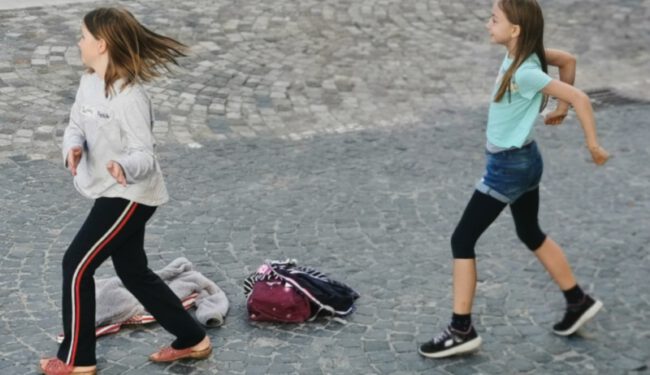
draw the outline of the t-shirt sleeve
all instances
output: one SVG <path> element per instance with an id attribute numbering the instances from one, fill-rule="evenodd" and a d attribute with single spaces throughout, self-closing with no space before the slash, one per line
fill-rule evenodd
<path id="1" fill-rule="evenodd" d="M 515 83 L 517 84 L 520 95 L 527 99 L 531 99 L 547 85 L 552 81 L 552 78 L 538 68 L 520 68 L 515 74 Z"/>

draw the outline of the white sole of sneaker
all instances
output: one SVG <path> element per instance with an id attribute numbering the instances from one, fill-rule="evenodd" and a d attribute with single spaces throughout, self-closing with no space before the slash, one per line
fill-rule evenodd
<path id="1" fill-rule="evenodd" d="M 554 333 L 561 336 L 568 336 L 574 333 L 581 327 L 595 316 L 603 306 L 603 304 L 600 300 L 596 300 L 593 306 L 586 311 L 569 329 L 563 331 L 553 330 Z"/>
<path id="2" fill-rule="evenodd" d="M 419 354 L 429 358 L 442 358 L 451 356 L 470 352 L 475 350 L 481 345 L 482 341 L 481 337 L 477 337 L 461 345 L 451 348 L 447 350 L 435 353 L 425 353 L 418 349 Z"/>

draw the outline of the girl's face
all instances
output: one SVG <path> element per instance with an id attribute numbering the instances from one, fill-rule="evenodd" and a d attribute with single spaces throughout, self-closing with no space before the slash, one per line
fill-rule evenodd
<path id="1" fill-rule="evenodd" d="M 503 45 L 509 48 L 514 47 L 517 38 L 519 34 L 519 26 L 511 24 L 503 11 L 499 6 L 498 1 L 494 1 L 492 9 L 492 14 L 486 26 L 490 34 L 491 42 Z"/>
<path id="2" fill-rule="evenodd" d="M 103 40 L 99 40 L 94 37 L 88 30 L 82 22 L 81 32 L 81 36 L 78 45 L 80 49 L 81 54 L 81 58 L 84 65 L 90 68 L 94 68 L 98 61 L 101 55 L 106 52 L 105 43 Z"/>

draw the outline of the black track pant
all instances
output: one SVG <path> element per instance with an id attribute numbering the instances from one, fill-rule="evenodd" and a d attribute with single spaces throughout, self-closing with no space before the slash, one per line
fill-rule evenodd
<path id="1" fill-rule="evenodd" d="M 166 330 L 177 337 L 172 346 L 178 349 L 193 346 L 205 338 L 205 331 L 184 309 L 180 300 L 158 276 L 148 268 L 146 255 L 143 248 L 146 221 L 155 213 L 156 208 L 117 198 L 99 198 L 95 202 L 86 220 L 63 257 L 63 294 L 62 303 L 64 334 L 64 340 L 59 349 L 57 357 L 66 363 L 77 366 L 88 366 L 96 364 L 95 351 L 95 287 L 93 275 L 97 267 L 110 256 L 112 260 L 117 274 L 127 289 L 132 293 Z"/>
<path id="2" fill-rule="evenodd" d="M 506 204 L 479 191 L 475 191 L 466 208 L 461 219 L 454 232 L 451 239 L 452 252 L 455 259 L 475 259 L 475 245 L 479 238 L 505 208 Z M 510 205 L 518 237 L 529 249 L 534 251 L 542 245 L 546 237 L 539 227 L 538 220 L 539 198 L 539 189 L 537 188 L 524 194 Z"/>

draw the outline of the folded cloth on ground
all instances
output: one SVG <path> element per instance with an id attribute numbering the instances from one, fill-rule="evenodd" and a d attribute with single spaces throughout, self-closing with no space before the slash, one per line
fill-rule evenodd
<path id="1" fill-rule="evenodd" d="M 229 308 L 229 302 L 224 292 L 212 281 L 196 270 L 191 262 L 181 256 L 156 273 L 180 299 L 184 300 L 194 293 L 198 294 L 195 301 L 196 309 L 195 315 L 198 321 L 205 326 L 212 327 L 222 325 Z M 124 286 L 117 276 L 104 279 L 95 280 L 96 290 L 96 326 L 103 326 L 118 323 L 123 323 L 136 316 L 147 314 L 146 310 Z"/>
<path id="2" fill-rule="evenodd" d="M 119 332 L 124 326 L 142 325 L 152 323 L 156 321 L 152 315 L 146 313 L 141 315 L 136 315 L 125 321 L 97 326 L 95 330 L 95 336 L 99 337 Z M 195 306 L 196 298 L 198 297 L 198 293 L 194 293 L 181 301 L 184 308 L 188 310 Z M 64 334 L 60 333 L 55 340 L 61 344 L 64 340 Z"/>

